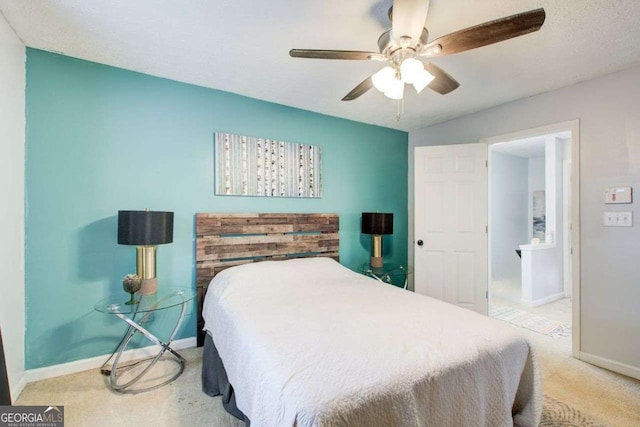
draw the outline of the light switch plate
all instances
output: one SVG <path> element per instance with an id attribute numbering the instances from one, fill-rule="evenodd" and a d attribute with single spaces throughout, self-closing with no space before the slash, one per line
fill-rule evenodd
<path id="1" fill-rule="evenodd" d="M 603 223 L 604 226 L 614 226 L 615 222 L 614 216 L 615 214 L 615 212 L 604 212 Z"/>
<path id="2" fill-rule="evenodd" d="M 604 226 L 617 227 L 629 227 L 633 226 L 633 218 L 632 211 L 620 211 L 618 212 L 604 212 L 603 223 Z"/>
<path id="3" fill-rule="evenodd" d="M 613 204 L 632 203 L 632 187 L 612 187 L 604 189 L 604 204 Z"/>
<path id="4" fill-rule="evenodd" d="M 626 211 L 624 212 L 619 212 L 618 215 L 618 226 L 629 227 L 633 226 L 633 221 L 632 212 L 630 211 Z"/>

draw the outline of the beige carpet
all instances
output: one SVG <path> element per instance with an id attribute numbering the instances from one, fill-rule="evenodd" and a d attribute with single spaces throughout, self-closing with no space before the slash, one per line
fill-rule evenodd
<path id="1" fill-rule="evenodd" d="M 584 414 L 578 410 L 560 401 L 549 396 L 545 395 L 543 402 L 543 412 L 540 427 L 561 427 L 565 426 L 600 427 L 605 427 L 606 425 L 599 422 L 588 415 Z"/>
<path id="2" fill-rule="evenodd" d="M 188 360 L 184 374 L 171 384 L 149 392 L 133 395 L 112 393 L 106 386 L 106 379 L 95 370 L 60 377 L 29 384 L 17 400 L 17 405 L 64 405 L 66 426 L 182 426 L 197 427 L 201 426 L 236 427 L 243 425 L 223 410 L 219 398 L 210 398 L 201 392 L 200 379 L 201 349 L 189 349 L 181 352 Z M 557 339 L 531 332 L 531 338 L 537 348 L 543 372 L 544 412 L 541 426 L 550 427 L 579 426 L 640 426 L 640 382 L 596 368 L 571 358 L 562 353 L 565 349 L 557 346 Z"/>
<path id="3" fill-rule="evenodd" d="M 187 360 L 184 373 L 175 381 L 159 389 L 139 394 L 119 394 L 111 391 L 107 386 L 107 377 L 102 376 L 97 369 L 28 384 L 15 403 L 19 405 L 63 405 L 65 412 L 65 427 L 86 426 L 187 426 L 191 427 L 208 426 L 242 426 L 236 420 L 224 411 L 218 399 L 212 399 L 201 392 L 200 381 L 201 349 L 193 349 L 179 351 Z"/>

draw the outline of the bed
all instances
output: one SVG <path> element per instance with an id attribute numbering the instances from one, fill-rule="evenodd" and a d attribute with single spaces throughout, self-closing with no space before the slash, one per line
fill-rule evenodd
<path id="1" fill-rule="evenodd" d="M 204 391 L 210 395 L 223 395 L 224 409 L 253 426 L 534 426 L 539 424 L 542 406 L 539 372 L 533 351 L 527 340 L 498 321 L 446 303 L 397 288 L 353 272 L 337 263 L 337 216 L 329 216 L 316 233 L 303 226 L 304 231 L 270 232 L 284 227 L 264 228 L 265 233 L 256 233 L 257 224 L 249 224 L 246 235 L 235 228 L 228 238 L 259 238 L 255 244 L 262 245 L 270 236 L 303 236 L 288 257 L 282 246 L 272 245 L 270 250 L 254 251 L 249 247 L 243 248 L 263 261 L 238 256 L 238 250 L 218 251 L 215 263 L 226 262 L 235 265 L 211 266 L 211 260 L 198 259 L 198 281 L 202 264 L 208 262 L 215 273 L 202 304 L 204 343 L 202 375 Z M 210 225 L 197 239 L 216 240 L 225 234 Z M 212 280 L 210 271 L 203 271 L 203 280 Z M 321 217 L 304 219 L 322 223 Z M 198 254 L 206 244 L 199 242 Z M 302 254 L 303 246 L 313 249 Z M 266 253 L 275 249 L 274 258 Z M 236 215 L 229 220 L 241 221 Z"/>

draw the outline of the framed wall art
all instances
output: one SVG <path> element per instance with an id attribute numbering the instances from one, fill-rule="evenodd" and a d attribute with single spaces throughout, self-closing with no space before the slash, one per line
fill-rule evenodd
<path id="1" fill-rule="evenodd" d="M 279 197 L 297 197 L 318 198 L 322 197 L 322 175 L 321 148 L 317 146 L 221 132 L 215 132 L 214 152 L 215 176 L 215 195 Z"/>
<path id="2" fill-rule="evenodd" d="M 546 223 L 545 190 L 540 190 L 536 191 L 533 191 L 532 208 L 532 218 L 533 222 L 532 229 L 532 238 L 538 238 L 541 242 L 545 241 Z"/>

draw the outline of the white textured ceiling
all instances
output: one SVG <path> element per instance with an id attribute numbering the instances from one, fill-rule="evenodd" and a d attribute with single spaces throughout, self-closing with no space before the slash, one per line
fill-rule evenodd
<path id="1" fill-rule="evenodd" d="M 402 118 L 396 122 L 396 103 L 373 89 L 354 101 L 344 102 L 340 99 L 360 82 L 382 66 L 374 61 L 344 61 L 289 58 L 290 48 L 333 49 L 377 51 L 377 38 L 390 24 L 386 16 L 391 0 L 195 0 L 191 1 L 177 0 L 0 0 L 0 10 L 27 46 L 185 82 L 235 93 L 330 115 L 407 131 L 454 118 L 513 100 L 533 95 L 640 64 L 640 0 L 432 0 L 426 24 L 432 39 L 469 26 L 544 6 L 548 18 L 540 31 L 490 46 L 432 60 L 461 83 L 460 88 L 445 96 L 426 90 L 419 95 L 407 89 Z"/>
<path id="2" fill-rule="evenodd" d="M 518 140 L 499 143 L 491 145 L 490 148 L 492 152 L 500 152 L 508 155 L 526 158 L 545 157 L 545 138 L 536 137 L 538 138 L 531 138 L 523 140 Z"/>

